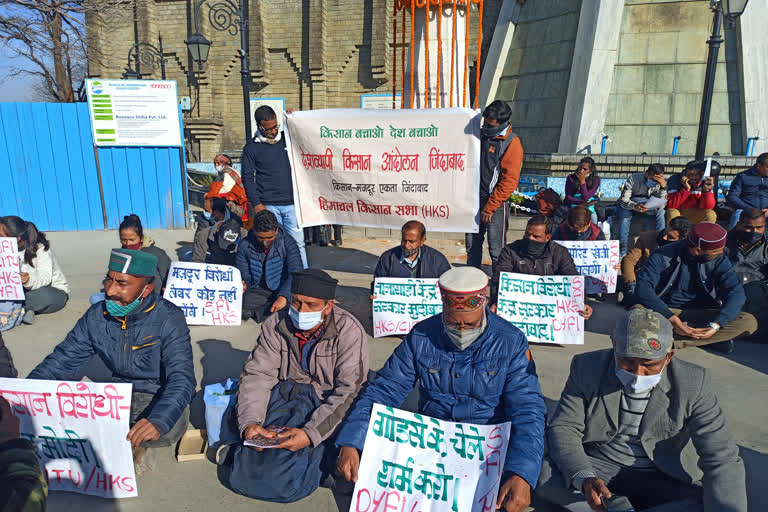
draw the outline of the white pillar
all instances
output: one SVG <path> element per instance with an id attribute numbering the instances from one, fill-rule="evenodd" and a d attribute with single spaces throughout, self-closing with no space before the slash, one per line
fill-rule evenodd
<path id="1" fill-rule="evenodd" d="M 604 128 L 615 65 L 617 58 L 618 46 L 624 6 L 624 0 L 582 0 L 578 28 L 560 137 L 558 153 L 572 153 L 580 151 L 600 140 L 600 135 Z"/>
<path id="2" fill-rule="evenodd" d="M 746 10 L 739 19 L 739 40 L 741 76 L 741 98 L 742 102 L 744 147 L 746 150 L 746 138 L 759 136 L 760 140 L 756 144 L 753 155 L 758 155 L 764 152 L 768 152 L 768 41 L 765 30 L 765 23 L 768 18 L 768 2 L 759 0 L 752 0 L 747 6 Z"/>
<path id="3" fill-rule="evenodd" d="M 426 13 L 424 8 L 416 9 L 414 52 L 414 65 L 415 71 L 413 79 L 414 108 L 435 108 L 436 102 L 438 67 L 438 19 L 437 6 L 430 7 L 429 32 L 429 77 L 430 95 L 425 105 L 425 87 Z M 442 27 L 441 35 L 442 47 L 440 91 L 440 107 L 444 108 L 450 106 L 451 72 L 451 44 L 453 31 L 454 15 L 452 6 L 444 5 L 442 12 Z M 466 12 L 464 8 L 457 7 L 456 22 L 456 43 L 454 55 L 453 107 L 462 106 L 464 70 Z M 407 53 L 404 89 L 405 107 L 409 108 L 410 88 L 410 75 L 411 71 L 409 55 Z M 466 103 L 470 108 L 470 88 L 475 86 L 468 74 Z M 473 56 L 469 54 L 468 66 Z M 406 39 L 410 34 L 406 33 Z"/>
<path id="4" fill-rule="evenodd" d="M 516 24 L 519 18 L 522 5 L 518 0 L 504 0 L 485 61 L 481 78 L 479 98 L 479 105 L 482 109 L 496 99 L 499 82 L 503 74 L 505 65 L 514 35 Z"/>

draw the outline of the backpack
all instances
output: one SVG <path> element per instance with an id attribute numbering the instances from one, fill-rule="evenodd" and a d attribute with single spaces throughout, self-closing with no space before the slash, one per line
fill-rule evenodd
<path id="1" fill-rule="evenodd" d="M 549 217 L 553 216 L 557 208 L 561 206 L 562 202 L 559 194 L 551 188 L 546 188 L 548 189 L 541 190 L 535 195 L 535 199 L 537 206 L 537 208 L 541 214 Z"/>
<path id="2" fill-rule="evenodd" d="M 283 503 L 290 503 L 300 500 L 314 492 L 318 488 L 322 478 L 322 465 L 325 448 L 325 444 L 315 447 L 310 445 L 294 453 L 284 449 L 265 449 L 259 452 L 240 444 L 233 449 L 232 468 L 229 477 L 229 484 L 234 491 L 240 494 L 264 501 Z M 303 427 L 320 404 L 320 400 L 311 385 L 297 383 L 291 380 L 280 381 L 272 391 L 264 424 L 266 426 Z"/>

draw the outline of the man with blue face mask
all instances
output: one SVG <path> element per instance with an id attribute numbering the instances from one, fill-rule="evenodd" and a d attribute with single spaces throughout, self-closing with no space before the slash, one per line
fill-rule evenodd
<path id="1" fill-rule="evenodd" d="M 529 505 L 532 490 L 536 485 L 543 453 L 544 428 L 546 409 L 526 337 L 518 328 L 495 314 L 487 306 L 487 291 L 489 280 L 484 272 L 473 267 L 460 267 L 445 272 L 439 280 L 444 309 L 442 314 L 435 315 L 417 324 L 395 350 L 375 379 L 366 387 L 341 428 L 336 444 L 341 447 L 336 471 L 348 481 L 356 482 L 371 411 L 374 403 L 399 408 L 418 382 L 420 400 L 417 413 L 448 421 L 486 425 L 511 422 L 512 434 L 503 467 L 504 471 L 496 506 L 505 512 L 522 512 Z"/>
<path id="2" fill-rule="evenodd" d="M 369 360 L 368 337 L 359 322 L 348 312 L 334 304 L 337 281 L 321 270 L 307 269 L 293 273 L 290 307 L 273 314 L 265 321 L 255 347 L 241 374 L 237 396 L 237 423 L 242 440 L 271 439 L 277 444 L 274 449 L 258 451 L 243 445 L 221 450 L 217 457 L 218 463 L 230 466 L 229 483 L 236 492 L 260 500 L 276 502 L 294 502 L 312 493 L 329 470 L 324 458 L 334 459 L 335 449 L 331 440 L 367 377 Z"/>
<path id="3" fill-rule="evenodd" d="M 632 309 L 618 322 L 612 336 L 613 348 L 578 355 L 573 358 L 569 377 L 548 429 L 549 453 L 542 466 L 537 496 L 573 512 L 605 511 L 609 502 L 619 496 L 627 498 L 636 509 L 658 512 L 687 511 L 714 511 L 747 512 L 744 465 L 735 442 L 725 424 L 725 418 L 710 384 L 707 369 L 674 358 L 672 326 L 661 314 L 646 309 Z"/>
<path id="4" fill-rule="evenodd" d="M 153 468 L 146 449 L 174 445 L 187 429 L 189 413 L 188 405 L 195 391 L 196 386 L 189 333 L 184 314 L 178 307 L 157 295 L 152 282 L 158 260 L 154 255 L 143 251 L 124 249 L 112 249 L 104 283 L 105 299 L 92 305 L 67 336 L 29 375 L 30 379 L 73 380 L 79 376 L 83 368 L 96 353 L 112 372 L 112 381 L 133 383 L 133 391 L 131 399 L 130 430 L 127 437 L 133 446 L 137 474 Z"/>
<path id="5" fill-rule="evenodd" d="M 667 198 L 667 184 L 664 174 L 664 165 L 657 163 L 650 165 L 645 172 L 631 174 L 622 186 L 620 196 L 617 201 L 614 214 L 619 224 L 620 254 L 622 258 L 628 252 L 628 242 L 632 218 L 636 215 L 652 215 L 655 219 L 655 231 L 662 231 L 665 227 L 665 205 Z"/>

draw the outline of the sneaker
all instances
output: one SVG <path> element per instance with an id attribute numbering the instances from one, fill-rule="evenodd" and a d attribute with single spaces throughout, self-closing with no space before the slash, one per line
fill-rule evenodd
<path id="1" fill-rule="evenodd" d="M 724 355 L 728 355 L 734 352 L 735 348 L 735 344 L 734 340 L 730 340 L 722 342 L 715 343 L 704 346 L 704 348 Z"/>
<path id="2" fill-rule="evenodd" d="M 31 310 L 27 310 L 22 320 L 23 324 L 30 325 L 34 324 L 35 320 L 35 312 Z"/>

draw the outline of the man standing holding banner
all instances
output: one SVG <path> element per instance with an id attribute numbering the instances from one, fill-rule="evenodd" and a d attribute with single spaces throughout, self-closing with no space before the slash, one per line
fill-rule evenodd
<path id="1" fill-rule="evenodd" d="M 187 429 L 189 413 L 188 405 L 194 394 L 196 385 L 189 332 L 183 312 L 169 301 L 158 296 L 152 283 L 158 259 L 153 255 L 142 251 L 126 249 L 112 249 L 104 285 L 106 299 L 91 306 L 63 341 L 28 375 L 29 379 L 62 380 L 73 380 L 94 354 L 98 354 L 111 371 L 113 382 L 133 383 L 130 420 L 131 427 L 127 438 L 133 445 L 137 475 L 153 466 L 146 456 L 149 448 L 174 445 Z"/>
<path id="2" fill-rule="evenodd" d="M 445 311 L 417 324 L 396 349 L 377 376 L 360 396 L 339 432 L 337 443 L 341 448 L 336 471 L 348 481 L 357 482 L 360 459 L 374 403 L 399 408 L 418 381 L 420 400 L 418 413 L 442 420 L 486 425 L 511 422 L 512 433 L 504 465 L 506 478 L 500 486 L 497 505 L 507 512 L 522 512 L 530 502 L 531 492 L 537 482 L 544 448 L 543 443 L 546 409 L 527 341 L 522 332 L 487 309 L 488 276 L 471 266 L 451 269 L 440 277 L 439 283 Z"/>
<path id="3" fill-rule="evenodd" d="M 484 121 L 481 130 L 481 138 L 482 144 L 480 156 L 480 222 L 479 233 L 466 233 L 467 264 L 481 269 L 483 250 L 483 241 L 486 235 L 494 273 L 498 257 L 506 241 L 505 237 L 508 225 L 509 207 L 507 200 L 517 187 L 523 159 L 523 149 L 520 139 L 513 131 L 510 123 L 511 109 L 503 100 L 494 100 L 483 112 Z"/>

